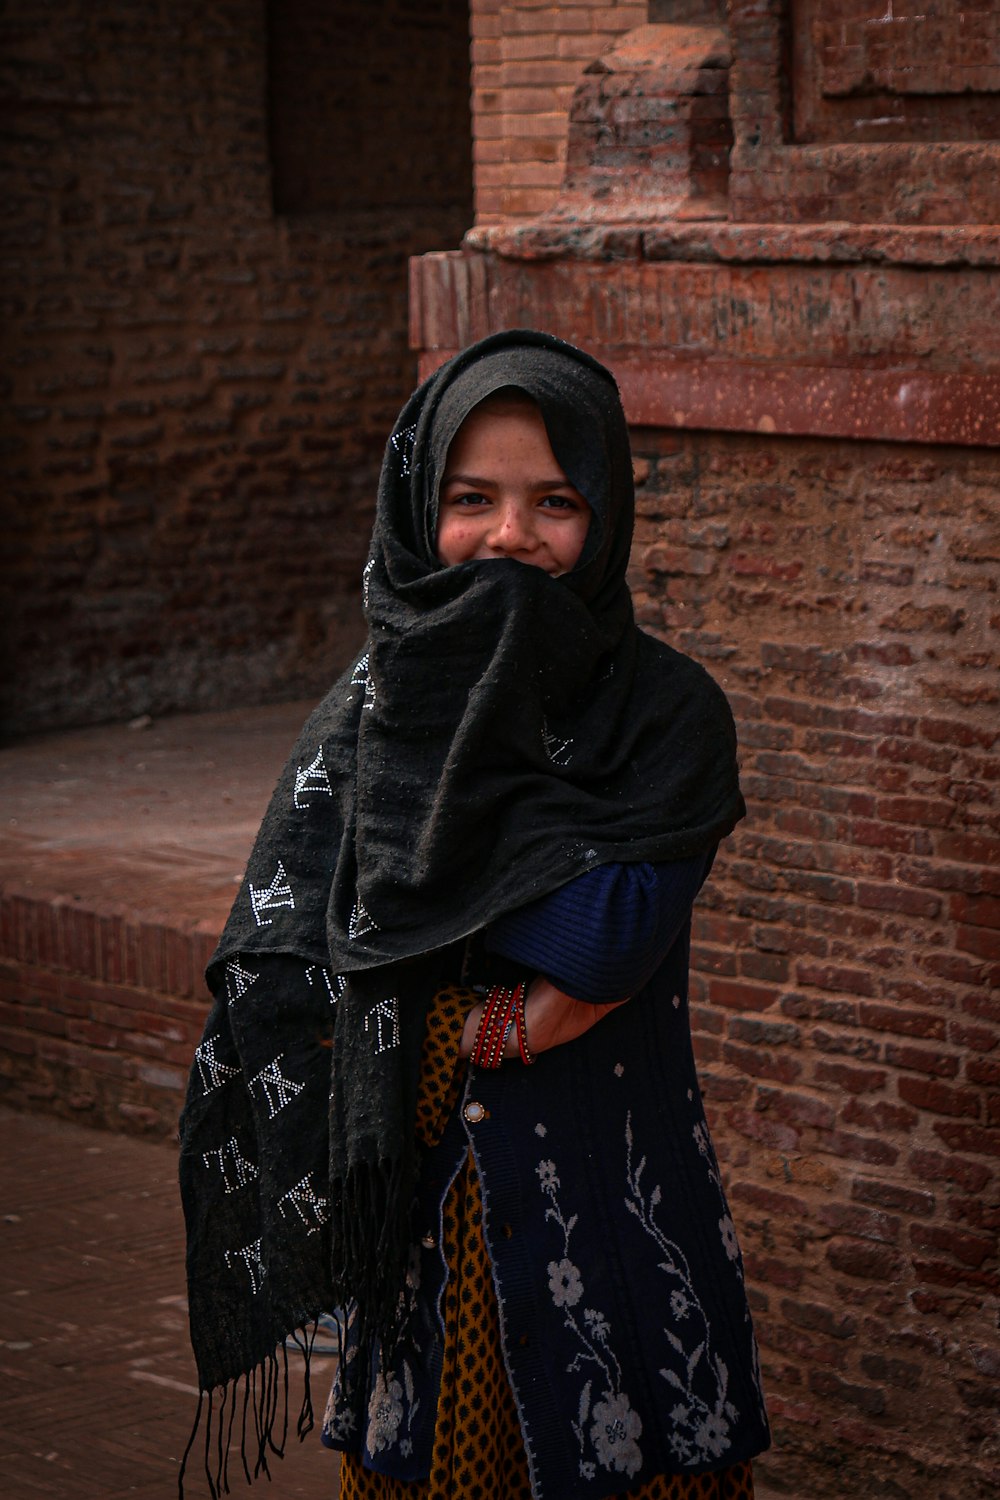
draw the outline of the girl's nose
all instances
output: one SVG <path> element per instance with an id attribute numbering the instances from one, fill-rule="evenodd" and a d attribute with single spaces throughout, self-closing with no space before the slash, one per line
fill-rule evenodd
<path id="1" fill-rule="evenodd" d="M 499 551 L 509 554 L 534 550 L 536 542 L 529 518 L 516 503 L 502 505 L 497 514 L 489 539 L 490 545 Z"/>

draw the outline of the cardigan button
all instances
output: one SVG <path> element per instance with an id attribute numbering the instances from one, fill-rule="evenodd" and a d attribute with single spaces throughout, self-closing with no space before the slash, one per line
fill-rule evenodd
<path id="1" fill-rule="evenodd" d="M 466 1121 L 473 1124 L 479 1123 L 487 1118 L 488 1113 L 484 1105 L 477 1101 L 471 1100 L 466 1103 L 463 1111 Z"/>
<path id="2" fill-rule="evenodd" d="M 435 1237 L 430 1232 L 422 1236 L 421 1241 L 422 1247 L 429 1250 L 434 1248 L 436 1243 Z"/>

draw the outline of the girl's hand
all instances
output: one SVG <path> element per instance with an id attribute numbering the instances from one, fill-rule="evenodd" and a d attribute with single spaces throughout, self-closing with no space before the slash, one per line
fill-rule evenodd
<path id="1" fill-rule="evenodd" d="M 574 1040 L 588 1031 L 610 1012 L 626 1003 L 626 999 L 604 1004 L 594 1004 L 576 1000 L 558 989 L 540 975 L 529 986 L 525 1006 L 525 1022 L 529 1052 L 533 1055 Z M 467 1014 L 459 1055 L 464 1058 L 471 1056 L 479 1023 L 485 1004 L 481 1001 Z M 508 1037 L 504 1052 L 504 1058 L 515 1058 L 519 1055 L 516 1035 L 513 1029 Z"/>

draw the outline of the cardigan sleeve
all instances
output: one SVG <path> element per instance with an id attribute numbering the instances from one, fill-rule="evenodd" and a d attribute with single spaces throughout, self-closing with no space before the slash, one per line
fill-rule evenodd
<path id="1" fill-rule="evenodd" d="M 714 851 L 681 861 L 603 865 L 582 875 L 543 897 L 498 918 L 485 932 L 487 950 L 541 973 L 565 993 L 577 999 L 597 1004 L 621 1000 L 639 992 L 654 974 L 688 921 L 693 903 L 714 859 Z"/>

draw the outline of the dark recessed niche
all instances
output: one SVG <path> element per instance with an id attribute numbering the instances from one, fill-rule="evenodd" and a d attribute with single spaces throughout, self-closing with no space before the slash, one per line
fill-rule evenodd
<path id="1" fill-rule="evenodd" d="M 369 209 L 468 206 L 471 218 L 472 190 L 469 17 L 468 0 L 310 0 L 270 0 L 267 7 L 270 147 L 275 212 L 283 215 Z"/>

